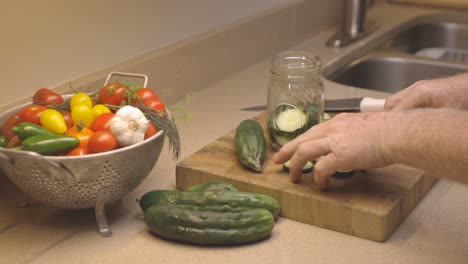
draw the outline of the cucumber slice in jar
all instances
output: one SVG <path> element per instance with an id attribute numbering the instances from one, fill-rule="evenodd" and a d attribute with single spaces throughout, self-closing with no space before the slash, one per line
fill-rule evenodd
<path id="1" fill-rule="evenodd" d="M 312 171 L 313 169 L 314 163 L 310 161 L 307 161 L 307 162 L 304 166 L 302 170 L 302 173 L 307 173 Z M 284 163 L 283 164 L 283 169 L 284 171 L 289 172 L 290 170 L 290 160 L 289 160 Z"/>
<path id="2" fill-rule="evenodd" d="M 277 130 L 281 132 L 288 133 L 292 133 L 297 131 L 303 128 L 306 124 L 306 114 L 296 107 L 292 106 L 290 107 L 282 107 L 282 110 L 277 113 L 275 122 Z"/>
<path id="3" fill-rule="evenodd" d="M 269 118 L 268 126 L 268 130 L 270 138 L 272 142 L 273 149 L 278 150 L 282 146 L 292 140 L 296 137 L 303 132 L 307 130 L 308 126 L 308 114 L 299 107 L 291 104 L 279 104 Z"/>

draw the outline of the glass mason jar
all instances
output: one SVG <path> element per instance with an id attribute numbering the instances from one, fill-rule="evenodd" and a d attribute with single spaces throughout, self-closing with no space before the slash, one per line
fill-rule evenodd
<path id="1" fill-rule="evenodd" d="M 318 57 L 306 52 L 297 52 L 291 51 L 274 55 L 271 62 L 271 75 L 268 87 L 267 103 L 268 115 L 268 133 L 274 150 L 278 150 L 285 144 L 315 125 L 322 121 L 324 106 L 324 88 L 322 78 L 321 62 Z"/>

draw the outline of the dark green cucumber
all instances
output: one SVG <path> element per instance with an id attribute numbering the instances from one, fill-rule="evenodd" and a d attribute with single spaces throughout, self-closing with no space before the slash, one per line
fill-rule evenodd
<path id="1" fill-rule="evenodd" d="M 237 191 L 237 189 L 232 185 L 231 184 L 220 181 L 210 181 L 204 183 L 192 186 L 186 189 L 186 191 L 202 191 L 200 192 L 207 191 L 212 191 L 216 190 L 225 191 Z"/>
<path id="2" fill-rule="evenodd" d="M 174 205 L 181 208 L 204 210 L 209 210 L 219 212 L 237 212 L 249 209 L 258 208 L 263 208 L 269 210 L 275 218 L 278 216 L 280 210 L 278 202 L 271 197 L 266 195 L 253 193 L 234 191 L 207 191 L 203 192 L 170 190 L 155 190 L 144 194 L 139 201 L 140 206 L 144 212 L 153 205 Z"/>
<path id="3" fill-rule="evenodd" d="M 237 157 L 241 164 L 250 169 L 257 172 L 263 172 L 262 164 L 266 157 L 266 143 L 264 134 L 263 130 L 258 122 L 252 119 L 248 119 L 241 122 L 236 130 L 235 139 L 235 145 L 236 153 Z"/>
<path id="4" fill-rule="evenodd" d="M 203 211 L 191 209 L 185 209 L 170 205 L 156 205 L 147 209 L 144 215 L 145 222 L 152 233 L 171 240 L 203 245 L 232 245 L 253 242 L 267 238 L 271 234 L 275 221 L 273 216 L 270 211 L 260 208 L 247 210 L 239 212 L 223 212 Z"/>
<path id="5" fill-rule="evenodd" d="M 0 147 L 7 147 L 9 141 L 8 138 L 4 137 L 6 136 L 1 135 L 0 138 Z"/>
<path id="6" fill-rule="evenodd" d="M 75 148 L 80 144 L 80 140 L 76 137 L 61 135 L 37 135 L 26 138 L 23 142 L 21 146 L 15 149 L 31 151 L 36 152 L 43 155 L 55 155 L 60 153 L 67 152 Z"/>
<path id="7" fill-rule="evenodd" d="M 52 132 L 37 124 L 28 122 L 23 122 L 16 126 L 12 128 L 12 129 L 21 140 L 23 140 L 29 137 L 39 135 L 54 135 L 56 134 Z"/>

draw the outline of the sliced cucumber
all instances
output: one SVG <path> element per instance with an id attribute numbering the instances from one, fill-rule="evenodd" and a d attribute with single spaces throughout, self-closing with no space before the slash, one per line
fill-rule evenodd
<path id="1" fill-rule="evenodd" d="M 331 118 L 330 114 L 326 113 L 324 113 L 323 117 L 323 121 L 326 121 L 331 119 Z"/>
<path id="2" fill-rule="evenodd" d="M 274 112 L 269 116 L 268 126 L 268 130 L 270 138 L 272 142 L 273 149 L 277 150 L 287 143 L 295 138 L 300 134 L 308 129 L 308 113 L 306 112 L 300 107 L 290 104 L 281 104 L 276 107 Z"/>
<path id="3" fill-rule="evenodd" d="M 308 161 L 304 166 L 302 170 L 302 173 L 307 173 L 312 171 L 313 169 L 314 163 L 310 161 Z M 291 171 L 290 170 L 290 159 L 283 164 L 283 170 L 287 172 Z"/>
<path id="4" fill-rule="evenodd" d="M 341 179 L 345 178 L 349 178 L 353 176 L 355 171 L 353 170 L 338 170 L 333 176 L 336 178 L 341 178 Z"/>
<path id="5" fill-rule="evenodd" d="M 289 133 L 297 131 L 303 128 L 306 124 L 306 115 L 302 111 L 295 107 L 286 107 L 281 109 L 283 110 L 279 111 L 276 117 L 276 121 L 275 122 L 277 130 L 281 132 Z"/>

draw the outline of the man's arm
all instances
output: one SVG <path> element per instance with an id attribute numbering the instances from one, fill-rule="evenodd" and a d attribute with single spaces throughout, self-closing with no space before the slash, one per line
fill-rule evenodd
<path id="1" fill-rule="evenodd" d="M 414 108 L 449 108 L 463 110 L 468 110 L 468 73 L 445 78 L 419 81 L 405 89 L 387 98 L 385 105 L 385 110 L 398 110 Z"/>
<path id="2" fill-rule="evenodd" d="M 461 183 L 468 184 L 468 112 L 443 109 L 438 111 L 433 110 L 429 110 L 413 112 L 407 112 L 405 118 L 395 121 L 395 126 L 393 130 L 393 135 L 388 136 L 384 156 L 390 161 L 394 163 L 403 163 L 414 167 L 419 168 L 431 173 L 435 176 L 445 177 Z"/>
<path id="3" fill-rule="evenodd" d="M 290 177 L 293 182 L 300 179 L 301 169 L 307 161 L 322 157 L 314 167 L 314 178 L 321 188 L 326 188 L 328 184 L 328 177 L 338 170 L 346 170 L 367 169 L 385 166 L 394 163 L 401 163 L 425 170 L 436 176 L 446 177 L 455 181 L 468 184 L 468 112 L 449 110 L 421 110 L 415 111 L 345 114 L 341 114 L 328 121 L 313 127 L 308 131 L 283 147 L 274 157 L 275 163 L 281 163 L 291 159 Z"/>

